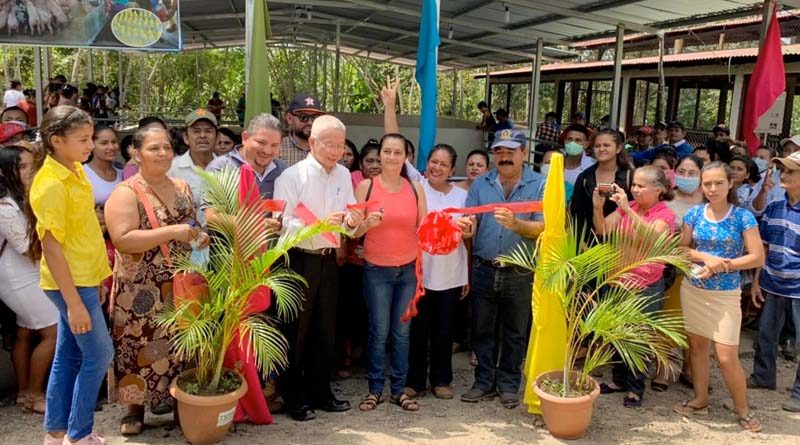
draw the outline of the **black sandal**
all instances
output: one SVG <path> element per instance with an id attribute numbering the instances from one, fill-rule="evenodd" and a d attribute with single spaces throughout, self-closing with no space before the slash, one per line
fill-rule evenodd
<path id="1" fill-rule="evenodd" d="M 419 406 L 416 400 L 413 399 L 403 392 L 398 394 L 391 397 L 391 402 L 396 405 L 400 406 L 404 411 L 409 411 L 414 412 L 419 410 Z"/>
<path id="2" fill-rule="evenodd" d="M 640 395 L 638 398 L 634 397 L 626 396 L 623 400 L 623 405 L 627 408 L 638 408 L 642 406 L 642 398 Z"/>
<path id="3" fill-rule="evenodd" d="M 604 383 L 601 383 L 600 388 L 600 393 L 603 394 L 609 394 L 616 393 L 627 392 L 627 390 L 622 388 L 614 388 Z"/>
<path id="4" fill-rule="evenodd" d="M 144 428 L 144 413 L 140 414 L 128 414 L 123 417 L 120 423 L 120 433 L 124 436 L 132 436 L 141 434 Z"/>
<path id="5" fill-rule="evenodd" d="M 667 383 L 663 383 L 654 381 L 651 381 L 651 389 L 655 392 L 665 392 L 669 389 L 669 385 Z"/>
<path id="6" fill-rule="evenodd" d="M 369 393 L 359 404 L 359 410 L 363 412 L 374 410 L 377 406 L 379 404 L 383 402 L 381 395 L 373 393 Z"/>

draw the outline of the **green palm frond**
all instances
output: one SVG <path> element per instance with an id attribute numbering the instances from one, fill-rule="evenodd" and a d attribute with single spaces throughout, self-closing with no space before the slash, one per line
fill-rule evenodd
<path id="1" fill-rule="evenodd" d="M 678 247 L 679 240 L 675 235 L 657 233 L 650 226 L 639 226 L 632 229 L 616 229 L 602 239 L 592 238 L 592 245 L 584 244 L 585 237 L 568 221 L 565 236 L 549 239 L 546 246 L 539 240 L 535 250 L 523 244 L 498 260 L 534 271 L 544 293 L 558 299 L 566 316 L 567 330 L 567 356 L 563 377 L 565 383 L 576 362 L 579 348 L 588 343 L 588 348 L 578 385 L 582 385 L 586 376 L 594 370 L 611 362 L 616 353 L 629 368 L 642 372 L 652 360 L 664 367 L 669 361 L 670 350 L 674 345 L 685 346 L 686 342 L 683 332 L 683 319 L 668 311 L 648 313 L 647 308 L 650 301 L 642 295 L 642 289 L 637 284 L 640 267 L 657 264 L 671 265 L 684 272 L 689 266 L 688 258 Z M 563 396 L 570 396 L 570 385 L 565 385 Z"/>
<path id="2" fill-rule="evenodd" d="M 278 321 L 262 315 L 249 313 L 251 296 L 261 285 L 271 289 L 273 302 L 281 320 L 289 321 L 297 316 L 302 307 L 303 291 L 306 283 L 303 277 L 288 268 L 288 252 L 300 243 L 327 232 L 342 233 L 343 229 L 323 222 L 291 230 L 277 238 L 265 229 L 263 214 L 258 204 L 239 205 L 239 169 L 226 169 L 219 172 L 198 172 L 206 183 L 205 200 L 217 216 L 209 221 L 212 238 L 210 263 L 207 268 L 193 263 L 188 255 L 175 259 L 176 272 L 196 272 L 204 277 L 208 286 L 208 295 L 197 301 L 181 304 L 179 308 L 167 308 L 161 320 L 162 325 L 171 329 L 173 352 L 196 363 L 198 382 L 203 389 L 216 390 L 220 379 L 225 352 L 237 337 L 253 346 L 257 367 L 264 373 L 286 366 L 287 342 L 275 326 Z"/>

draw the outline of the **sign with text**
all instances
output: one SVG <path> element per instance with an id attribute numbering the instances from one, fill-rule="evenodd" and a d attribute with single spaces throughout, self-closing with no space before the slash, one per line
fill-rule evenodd
<path id="1" fill-rule="evenodd" d="M 179 0 L 0 0 L 0 44 L 35 46 L 99 48 L 106 49 L 132 49 L 142 51 L 178 51 L 182 48 L 179 4 Z"/>

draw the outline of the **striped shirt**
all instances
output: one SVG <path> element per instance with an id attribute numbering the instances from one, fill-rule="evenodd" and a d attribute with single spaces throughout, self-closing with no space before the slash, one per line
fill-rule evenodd
<path id="1" fill-rule="evenodd" d="M 760 286 L 765 290 L 776 295 L 793 298 L 800 298 L 800 203 L 793 205 L 789 203 L 788 196 L 784 195 L 783 199 L 769 204 L 764 211 L 760 225 L 761 238 L 767 246 L 766 260 L 760 276 Z"/>
<path id="2" fill-rule="evenodd" d="M 283 160 L 289 167 L 294 165 L 306 158 L 310 152 L 310 150 L 306 150 L 299 147 L 291 135 L 282 138 L 280 149 L 279 158 Z"/>

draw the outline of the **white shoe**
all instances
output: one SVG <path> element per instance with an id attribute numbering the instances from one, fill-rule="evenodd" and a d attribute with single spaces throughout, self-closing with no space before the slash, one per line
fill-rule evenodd
<path id="1" fill-rule="evenodd" d="M 105 445 L 105 439 L 101 436 L 98 435 L 93 432 L 87 436 L 76 442 L 73 442 L 67 439 L 63 441 L 63 445 Z"/>
<path id="2" fill-rule="evenodd" d="M 48 433 L 45 436 L 44 441 L 44 445 L 62 445 L 65 441 L 65 436 L 60 437 L 62 438 L 57 438 Z"/>

